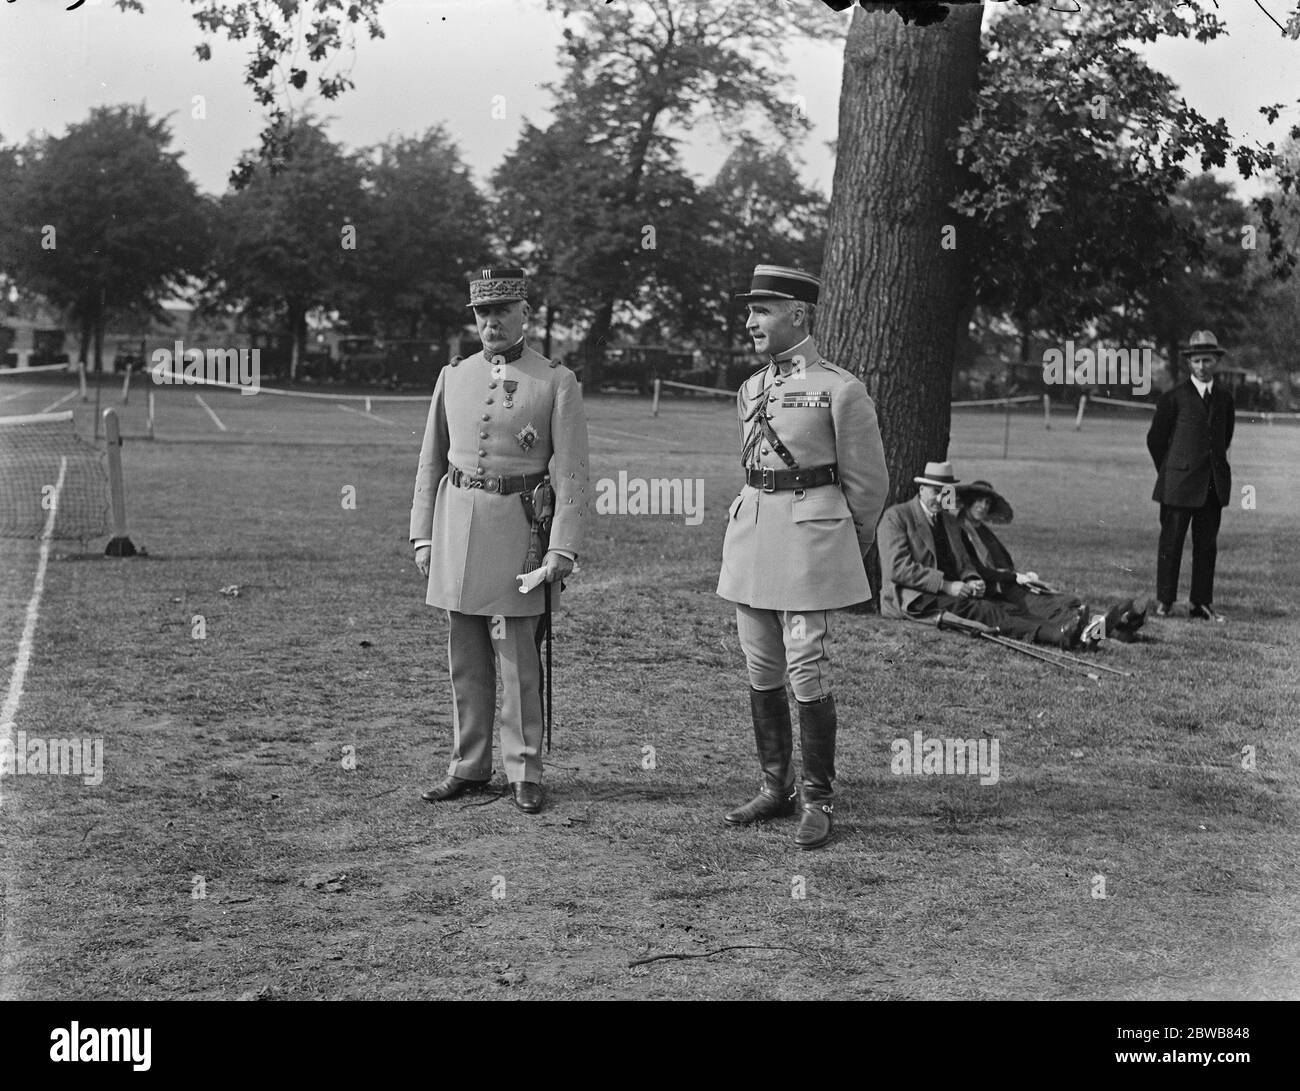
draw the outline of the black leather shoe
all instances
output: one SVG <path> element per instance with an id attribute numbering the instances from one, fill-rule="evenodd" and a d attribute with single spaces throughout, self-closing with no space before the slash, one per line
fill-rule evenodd
<path id="1" fill-rule="evenodd" d="M 831 839 L 833 804 L 829 799 L 812 797 L 806 793 L 801 801 L 799 825 L 795 833 L 794 843 L 800 850 L 816 849 L 826 844 Z"/>
<path id="2" fill-rule="evenodd" d="M 1038 642 L 1057 646 L 1067 651 L 1078 646 L 1084 631 L 1087 627 L 1089 618 L 1087 605 L 1082 605 L 1063 622 L 1047 630 L 1039 629 Z"/>
<path id="3" fill-rule="evenodd" d="M 725 814 L 724 821 L 732 825 L 745 825 L 791 815 L 795 811 L 796 794 L 793 788 L 785 792 L 772 792 L 765 785 L 751 801 Z"/>
<path id="4" fill-rule="evenodd" d="M 1173 616 L 1173 603 L 1159 602 L 1156 608 L 1155 613 L 1157 617 L 1165 618 Z"/>
<path id="5" fill-rule="evenodd" d="M 1212 620 L 1218 622 L 1222 622 L 1225 620 L 1224 616 L 1215 612 L 1212 606 L 1208 604 L 1199 604 L 1191 606 L 1189 613 L 1189 618 L 1200 620 Z"/>
<path id="6" fill-rule="evenodd" d="M 466 793 L 483 791 L 490 782 L 490 778 L 486 780 L 476 780 L 459 778 L 449 775 L 442 781 L 423 793 L 420 797 L 425 801 L 431 803 L 447 801 L 454 799 Z"/>
<path id="7" fill-rule="evenodd" d="M 764 777 L 760 793 L 745 804 L 726 813 L 723 820 L 729 824 L 743 826 L 792 814 L 795 806 L 795 793 L 792 763 L 792 725 L 786 689 L 782 687 L 769 691 L 751 690 L 751 710 L 757 750 Z"/>
<path id="8" fill-rule="evenodd" d="M 543 796 L 541 784 L 531 782 L 511 782 L 511 788 L 515 804 L 522 812 L 531 814 L 539 812 L 543 805 Z"/>
<path id="9" fill-rule="evenodd" d="M 816 849 L 830 841 L 832 832 L 834 761 L 837 732 L 837 710 L 833 695 L 828 695 L 818 702 L 799 702 L 803 772 L 800 790 L 800 818 L 793 842 L 800 849 Z"/>

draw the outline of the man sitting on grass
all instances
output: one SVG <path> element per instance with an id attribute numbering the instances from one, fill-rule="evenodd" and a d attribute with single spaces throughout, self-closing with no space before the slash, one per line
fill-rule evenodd
<path id="1" fill-rule="evenodd" d="M 1031 616 L 1019 605 L 987 598 L 988 585 L 963 541 L 957 518 L 943 510 L 942 496 L 958 484 L 949 462 L 930 462 L 914 481 L 920 486 L 917 498 L 887 508 L 876 532 L 882 573 L 881 612 L 884 617 L 936 620 L 945 611 L 992 626 L 1010 637 L 1069 649 L 1078 645 L 1087 621 L 1087 607 L 1072 608 L 1053 620 Z"/>

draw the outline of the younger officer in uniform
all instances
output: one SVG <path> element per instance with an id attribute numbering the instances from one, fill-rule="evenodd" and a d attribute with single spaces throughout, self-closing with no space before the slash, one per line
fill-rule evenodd
<path id="1" fill-rule="evenodd" d="M 498 664 L 502 683 L 501 750 L 516 805 L 528 814 L 542 809 L 542 721 L 538 638 L 545 593 L 540 585 L 523 595 L 515 576 L 523 573 L 533 528 L 524 501 L 548 478 L 555 491 L 554 518 L 544 563 L 555 600 L 561 579 L 570 573 L 583 538 L 588 508 L 588 433 L 580 389 L 573 373 L 525 345 L 523 329 L 529 314 L 524 273 L 518 268 L 484 269 L 470 284 L 470 298 L 484 349 L 443 369 L 437 380 L 420 455 L 410 525 L 417 566 L 428 579 L 427 604 L 448 611 L 454 734 L 449 776 L 422 795 L 429 802 L 447 801 L 490 781 Z"/>
<path id="2" fill-rule="evenodd" d="M 828 612 L 872 597 L 863 562 L 888 493 L 889 482 L 874 404 L 860 379 L 823 359 L 810 334 L 820 280 L 796 269 L 761 264 L 755 268 L 750 292 L 736 297 L 750 306 L 747 327 L 757 351 L 769 361 L 739 389 L 738 403 L 746 484 L 730 509 L 717 594 L 737 605 L 738 636 L 747 661 L 755 736 L 764 782 L 756 798 L 724 816 L 728 823 L 741 825 L 793 813 L 795 795 L 791 718 L 785 688 L 788 677 L 798 704 L 802 755 L 801 818 L 794 844 L 804 849 L 818 848 L 830 839 L 837 716 L 829 678 Z"/>

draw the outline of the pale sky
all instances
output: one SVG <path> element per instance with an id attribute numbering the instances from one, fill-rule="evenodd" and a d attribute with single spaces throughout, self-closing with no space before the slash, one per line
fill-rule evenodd
<path id="1" fill-rule="evenodd" d="M 239 152 L 255 146 L 263 119 L 241 77 L 248 52 L 242 43 L 213 40 L 213 60 L 198 62 L 192 50 L 202 40 L 188 0 L 146 0 L 144 16 L 117 11 L 105 0 L 89 0 L 76 12 L 63 10 L 72 0 L 10 0 L 0 5 L 0 138 L 10 144 L 39 129 L 61 133 L 70 122 L 83 120 L 92 105 L 144 102 L 154 115 L 171 115 L 175 146 L 202 190 L 220 192 Z M 558 77 L 559 16 L 547 14 L 542 0 L 388 0 L 380 11 L 386 39 L 361 39 L 351 74 L 357 87 L 332 103 L 320 102 L 316 112 L 335 119 L 329 133 L 351 148 L 375 142 L 393 134 L 415 134 L 438 122 L 446 127 L 479 180 L 483 182 L 515 143 L 522 117 L 545 124 L 550 97 L 541 85 Z M 1153 64 L 1179 82 L 1191 104 L 1212 118 L 1224 115 L 1234 136 L 1281 140 L 1282 122 L 1270 130 L 1256 111 L 1261 103 L 1292 102 L 1284 121 L 1300 122 L 1300 43 L 1285 39 L 1251 0 L 1220 0 L 1219 10 L 1232 36 L 1213 44 L 1163 43 L 1147 52 Z M 803 97 L 813 130 L 799 149 L 808 183 L 829 194 L 834 164 L 827 146 L 836 130 L 843 45 L 800 43 L 784 50 L 792 79 L 791 94 Z M 702 179 L 710 178 L 728 152 L 716 132 L 700 125 L 690 137 L 686 167 Z M 848 12 L 836 14 L 818 0 L 789 0 L 806 8 L 810 17 L 847 26 Z M 1292 0 L 1264 0 L 1281 22 Z M 505 119 L 492 118 L 493 98 L 504 95 Z M 205 119 L 193 118 L 193 96 L 204 96 Z"/>

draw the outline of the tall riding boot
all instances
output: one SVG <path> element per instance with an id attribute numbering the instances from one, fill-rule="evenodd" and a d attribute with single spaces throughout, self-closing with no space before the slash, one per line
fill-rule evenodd
<path id="1" fill-rule="evenodd" d="M 832 827 L 834 763 L 837 722 L 836 706 L 832 694 L 817 701 L 798 703 L 800 725 L 803 774 L 800 793 L 801 817 L 793 843 L 801 849 L 819 848 L 830 840 Z"/>
<path id="2" fill-rule="evenodd" d="M 763 774 L 763 784 L 759 793 L 754 799 L 725 815 L 725 821 L 734 825 L 744 825 L 793 813 L 795 796 L 792 760 L 792 724 L 785 687 L 769 691 L 751 690 L 751 709 L 758 755 Z"/>

